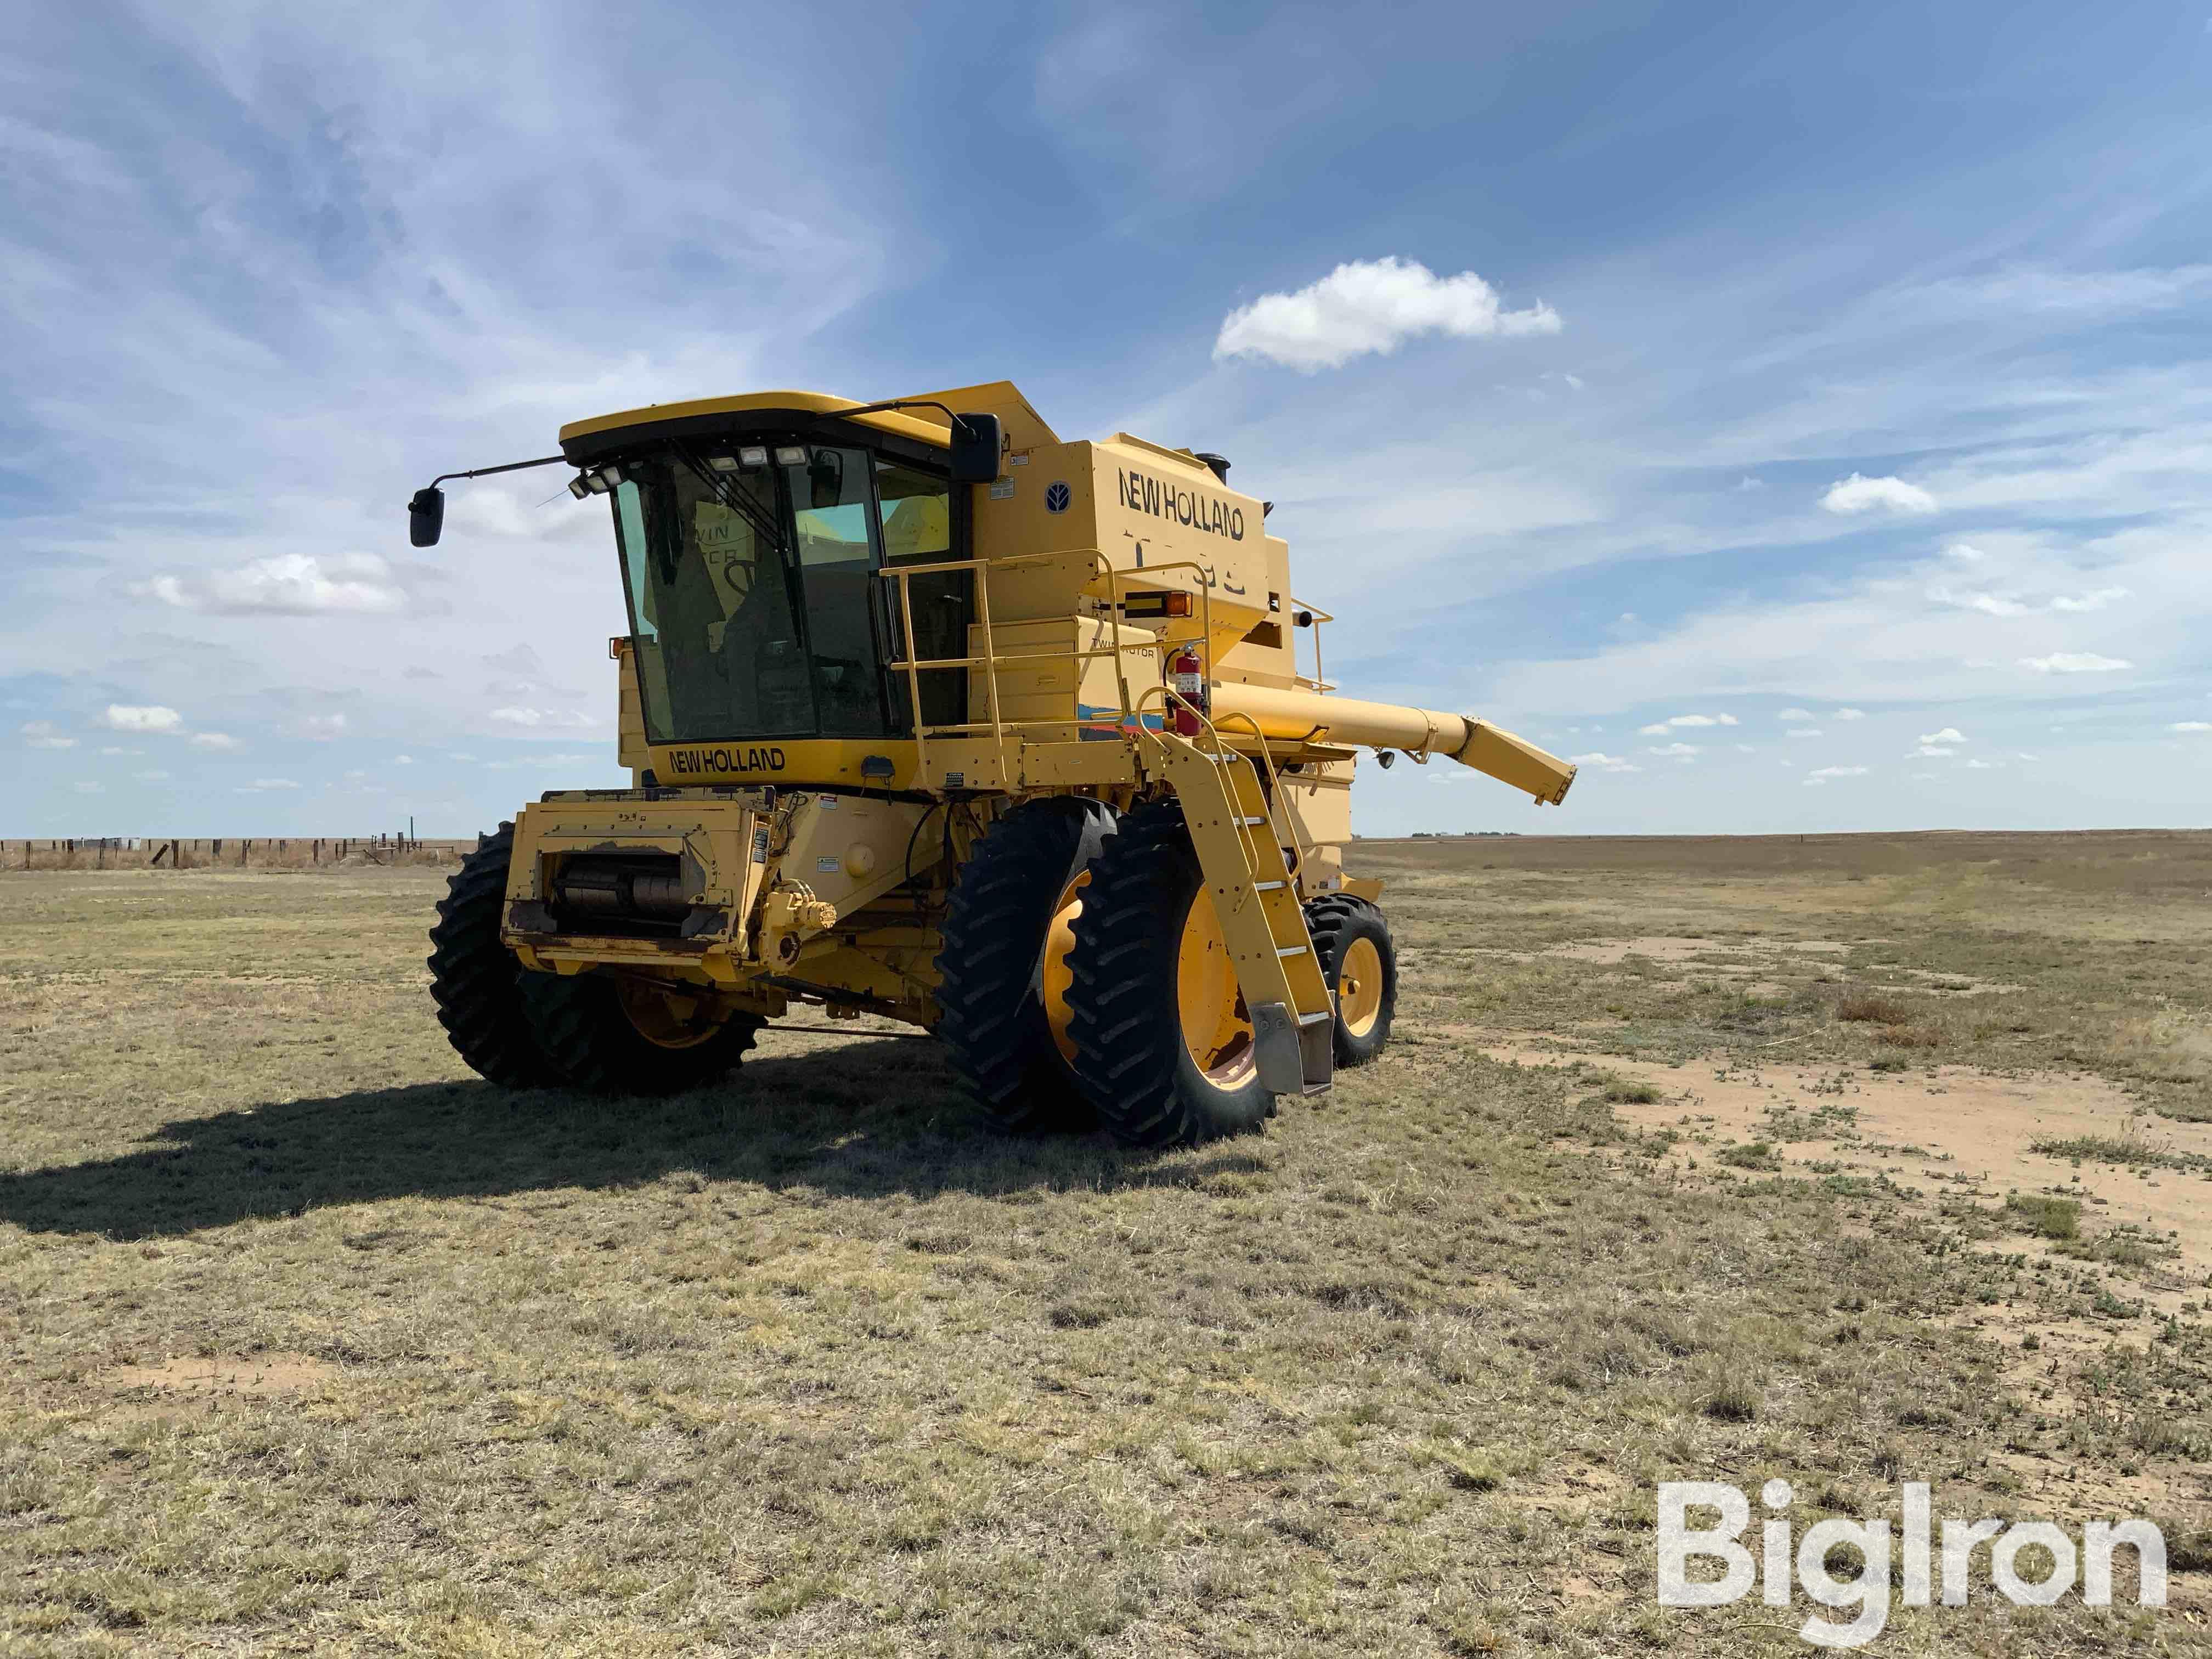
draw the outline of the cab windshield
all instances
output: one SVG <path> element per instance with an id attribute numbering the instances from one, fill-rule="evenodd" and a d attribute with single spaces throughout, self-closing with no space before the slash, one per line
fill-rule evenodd
<path id="1" fill-rule="evenodd" d="M 878 737 L 911 727 L 907 684 L 884 669 L 902 654 L 894 591 L 875 573 L 885 564 L 938 562 L 952 557 L 949 487 L 945 480 L 855 447 L 769 443 L 749 437 L 744 445 L 678 444 L 628 456 L 612 497 L 647 735 L 659 744 L 747 738 Z M 914 579 L 915 629 L 923 659 L 966 654 L 966 572 Z M 925 720 L 960 720 L 964 688 L 933 684 L 962 677 L 923 676 Z M 774 464 L 747 466 L 764 451 Z"/>

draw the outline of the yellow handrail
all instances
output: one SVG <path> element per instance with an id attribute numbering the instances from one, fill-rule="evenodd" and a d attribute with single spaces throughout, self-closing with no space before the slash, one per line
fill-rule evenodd
<path id="1" fill-rule="evenodd" d="M 926 775 L 928 737 L 988 732 L 1002 748 L 1007 731 L 1084 723 L 1081 664 L 1104 657 L 1114 659 L 1121 726 L 1124 730 L 1140 715 L 1144 693 L 1133 708 L 1123 653 L 1193 642 L 1166 632 L 1130 642 L 1119 640 L 1119 577 L 1122 574 L 1098 548 L 884 567 L 877 574 L 897 581 L 904 655 L 889 665 L 902 669 L 908 684 L 918 768 Z M 1103 573 L 1107 585 L 1107 624 L 1118 631 L 1110 646 L 999 654 L 988 596 L 991 570 L 1085 554 L 1092 560 L 1094 577 Z M 975 572 L 977 623 L 983 633 L 982 653 L 928 660 L 914 657 L 910 584 L 912 577 L 960 570 Z M 997 678 L 1001 665 L 1048 660 L 1069 664 L 1071 708 L 1069 719 L 1005 720 L 1000 714 Z M 980 666 L 985 668 L 987 720 L 928 725 L 923 720 L 920 701 L 920 674 Z M 1181 561 L 1147 568 L 1147 574 L 1180 569 L 1192 569 L 1200 574 L 1200 641 L 1210 641 L 1212 568 L 1196 561 Z"/>

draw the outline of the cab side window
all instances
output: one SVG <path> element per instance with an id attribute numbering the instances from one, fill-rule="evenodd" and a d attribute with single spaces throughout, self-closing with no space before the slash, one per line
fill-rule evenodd
<path id="1" fill-rule="evenodd" d="M 877 484 L 885 565 L 939 563 L 953 559 L 951 485 L 944 479 L 888 461 L 877 462 Z M 972 591 L 971 572 L 952 571 L 915 576 L 908 582 L 915 637 L 913 655 L 921 661 L 967 656 Z M 965 670 L 933 672 L 920 676 L 923 720 L 931 725 L 957 723 L 967 720 L 967 674 Z M 902 728 L 911 724 L 910 696 L 903 676 L 894 672 L 890 689 L 895 723 Z M 896 614 L 896 587 L 891 590 L 893 638 L 897 641 L 902 623 Z"/>

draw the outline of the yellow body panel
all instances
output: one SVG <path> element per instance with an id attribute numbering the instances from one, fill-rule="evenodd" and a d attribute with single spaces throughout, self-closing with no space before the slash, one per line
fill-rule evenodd
<path id="1" fill-rule="evenodd" d="M 1171 793 L 1182 798 L 1206 885 L 1177 957 L 1187 977 L 1186 1035 L 1204 1070 L 1252 1065 L 1276 1091 L 1327 1086 L 1333 1002 L 1300 906 L 1322 892 L 1376 897 L 1381 884 L 1346 874 L 1355 749 L 1448 757 L 1555 805 L 1573 783 L 1575 767 L 1473 716 L 1334 696 L 1303 669 L 1287 543 L 1267 532 L 1263 502 L 1229 485 L 1193 454 L 1121 432 L 1096 441 L 1064 441 L 1008 381 L 919 394 L 924 406 L 884 410 L 818 392 L 774 391 L 645 406 L 567 424 L 559 437 L 572 457 L 617 454 L 666 422 L 711 433 L 717 416 L 770 430 L 776 413 L 943 448 L 952 412 L 996 415 L 1006 438 L 999 478 L 958 497 L 908 493 L 884 520 L 883 627 L 898 627 L 916 578 L 970 582 L 965 654 L 932 670 L 889 664 L 891 706 L 905 721 L 926 672 L 969 675 L 964 720 L 880 738 L 780 738 L 737 731 L 702 742 L 652 742 L 641 690 L 665 697 L 666 659 L 617 639 L 618 755 L 636 787 L 549 797 L 517 815 L 503 938 L 527 967 L 557 973 L 601 971 L 673 999 L 652 1009 L 677 1042 L 718 1012 L 781 1013 L 793 997 L 933 1024 L 940 921 L 958 869 L 992 817 L 1036 795 L 1084 793 L 1122 808 Z M 1194 738 L 1174 735 L 1165 684 L 1170 657 L 1193 644 L 1202 656 L 1213 717 Z M 579 897 L 609 867 L 646 872 L 664 909 L 605 923 Z M 1066 954 L 1080 900 L 1068 893 L 1047 965 L 1047 1002 L 1064 1043 Z M 1381 968 L 1370 946 L 1351 969 L 1352 1023 L 1377 1019 Z"/>

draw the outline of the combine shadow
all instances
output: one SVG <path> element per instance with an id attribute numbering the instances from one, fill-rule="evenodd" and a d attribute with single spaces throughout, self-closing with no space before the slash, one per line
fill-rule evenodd
<path id="1" fill-rule="evenodd" d="M 1216 1172 L 1265 1168 L 1254 1156 L 1219 1149 L 1194 1159 L 1126 1152 L 1099 1133 L 1013 1139 L 992 1131 L 959 1093 L 933 1044 L 882 1042 L 801 1056 L 750 1060 L 727 1084 L 669 1099 L 608 1099 L 562 1091 L 504 1091 L 478 1082 L 414 1085 L 279 1102 L 163 1124 L 143 1150 L 116 1158 L 0 1176 L 0 1218 L 35 1232 L 96 1233 L 120 1241 L 176 1236 L 240 1222 L 402 1195 L 470 1199 L 558 1188 L 614 1188 L 653 1181 L 675 1171 L 829 1197 L 870 1197 L 1188 1184 Z"/>

